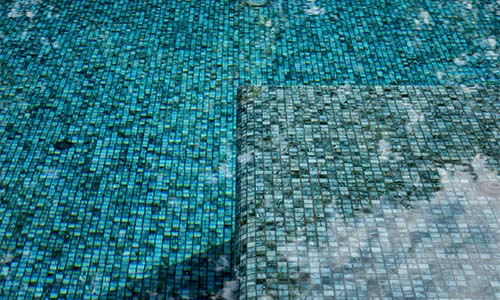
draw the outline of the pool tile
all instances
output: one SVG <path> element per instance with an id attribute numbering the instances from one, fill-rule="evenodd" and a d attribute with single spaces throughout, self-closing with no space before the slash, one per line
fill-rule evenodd
<path id="1" fill-rule="evenodd" d="M 499 90 L 497 86 L 478 87 L 472 92 L 446 86 L 310 86 L 277 87 L 258 86 L 240 89 L 238 105 L 238 155 L 246 157 L 237 164 L 238 235 L 240 299 L 272 299 L 385 298 L 389 299 L 444 298 L 494 298 L 498 292 L 499 240 L 498 236 L 500 187 L 499 140 Z"/>

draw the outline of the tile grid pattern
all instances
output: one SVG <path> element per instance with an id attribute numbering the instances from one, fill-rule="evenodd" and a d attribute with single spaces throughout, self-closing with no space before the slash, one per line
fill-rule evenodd
<path id="1" fill-rule="evenodd" d="M 244 8 L 237 12 L 238 36 L 240 73 L 243 83 L 253 85 L 336 85 L 340 84 L 357 85 L 388 85 L 465 84 L 469 85 L 498 82 L 499 59 L 496 43 L 500 38 L 497 29 L 499 3 L 483 3 L 474 5 L 474 9 L 467 9 L 462 3 L 445 1 L 421 2 L 405 1 L 388 3 L 377 1 L 334 2 L 324 1 L 274 1 L 264 8 Z M 307 12 L 307 3 L 315 5 L 317 13 Z"/>
<path id="2" fill-rule="evenodd" d="M 0 246 L 2 289 L 3 297 L 58 297 L 97 298 L 103 295 L 188 298 L 212 297 L 222 293 L 222 282 L 230 279 L 231 236 L 234 229 L 234 102 L 237 86 L 244 84 L 428 84 L 495 83 L 498 79 L 498 48 L 491 44 L 500 38 L 496 30 L 498 2 L 475 3 L 471 10 L 461 2 L 433 1 L 424 5 L 419 1 L 403 1 L 388 7 L 379 1 L 343 2 L 311 1 L 271 1 L 263 8 L 248 7 L 241 1 L 92 1 L 16 0 L 0 2 L 0 188 L 2 224 Z"/>
<path id="3" fill-rule="evenodd" d="M 151 1 L 139 4 L 125 1 L 76 1 L 49 5 L 45 1 L 31 5 L 1 4 L 0 97 L 0 235 L 1 281 L 0 298 L 5 299 L 38 298 L 51 299 L 65 297 L 79 299 L 156 297 L 160 298 L 193 299 L 215 296 L 232 277 L 230 264 L 232 253 L 231 240 L 234 229 L 234 156 L 233 135 L 235 120 L 231 81 L 234 65 L 228 57 L 234 57 L 235 47 L 227 43 L 222 48 L 218 42 L 228 35 L 230 17 L 211 18 L 210 11 L 218 11 L 228 17 L 230 7 L 217 3 L 210 4 Z M 213 31 L 210 35 L 201 30 L 208 25 Z M 30 23 L 27 12 L 35 14 Z M 22 16 L 10 13 L 16 8 Z"/>
<path id="4" fill-rule="evenodd" d="M 238 105 L 238 231 L 237 245 L 239 253 L 240 299 L 268 299 L 405 298 L 495 298 L 498 294 L 500 258 L 496 250 L 500 245 L 497 234 L 499 226 L 498 203 L 500 189 L 498 87 L 455 88 L 439 86 L 419 87 L 404 86 L 370 87 L 362 86 L 310 87 L 254 87 L 241 89 Z"/>

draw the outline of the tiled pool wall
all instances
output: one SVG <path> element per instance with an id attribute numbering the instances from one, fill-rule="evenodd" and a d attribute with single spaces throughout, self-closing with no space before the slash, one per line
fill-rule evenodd
<path id="1" fill-rule="evenodd" d="M 435 85 L 488 85 L 498 83 L 498 2 L 403 1 L 390 3 L 339 1 L 270 1 L 266 7 L 252 8 L 239 1 L 52 1 L 18 1 L 0 2 L 0 214 L 1 296 L 8 299 L 31 298 L 125 298 L 172 297 L 176 299 L 231 296 L 234 291 L 233 238 L 235 232 L 236 100 L 238 87 L 250 85 Z"/>

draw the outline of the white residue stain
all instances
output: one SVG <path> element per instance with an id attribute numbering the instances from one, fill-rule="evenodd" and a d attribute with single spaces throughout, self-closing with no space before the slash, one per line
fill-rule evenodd
<path id="1" fill-rule="evenodd" d="M 240 163 L 242 165 L 246 164 L 252 161 L 253 158 L 253 154 L 249 152 L 238 155 L 237 159 L 239 164 Z"/>
<path id="2" fill-rule="evenodd" d="M 462 56 L 454 58 L 453 61 L 457 66 L 465 66 L 467 63 L 467 56 L 463 55 Z"/>
<path id="3" fill-rule="evenodd" d="M 484 52 L 484 57 L 485 55 L 486 59 L 491 60 L 496 60 L 498 58 L 499 54 L 493 50 L 488 50 Z"/>
<path id="4" fill-rule="evenodd" d="M 422 24 L 429 25 L 430 25 L 430 13 L 428 12 L 429 11 L 421 10 L 419 14 L 418 18 L 414 19 L 414 21 L 415 29 L 419 30 L 423 29 L 421 27 Z"/>
<path id="5" fill-rule="evenodd" d="M 32 11 L 27 11 L 25 14 L 30 20 L 35 17 L 35 13 Z"/>
<path id="6" fill-rule="evenodd" d="M 238 281 L 234 280 L 232 281 L 228 281 L 224 282 L 224 286 L 220 293 L 220 297 L 223 299 L 228 300 L 235 300 L 236 298 L 236 292 L 238 288 Z"/>
<path id="7" fill-rule="evenodd" d="M 234 176 L 234 173 L 230 164 L 231 163 L 226 162 L 224 162 L 219 165 L 219 174 L 224 177 L 226 178 L 230 178 Z"/>
<path id="8" fill-rule="evenodd" d="M 380 140 L 379 141 L 378 149 L 379 155 L 379 159 L 382 161 L 386 161 L 389 159 L 392 152 L 391 147 L 392 149 L 391 143 L 383 139 L 382 139 Z"/>
<path id="9" fill-rule="evenodd" d="M 21 10 L 20 4 L 19 2 L 15 2 L 13 6 L 10 11 L 7 15 L 10 18 L 17 18 L 23 16 L 23 14 Z"/>
<path id="10" fill-rule="evenodd" d="M 316 5 L 316 1 L 314 0 L 308 0 L 306 4 L 305 3 L 304 11 L 307 15 L 314 16 L 321 15 L 325 13 L 325 9 Z"/>
<path id="11" fill-rule="evenodd" d="M 412 107 L 410 106 L 408 109 L 409 120 L 405 127 L 406 130 L 411 132 L 416 124 L 419 122 L 424 120 L 425 118 L 425 114 L 420 111 L 416 110 Z"/>
<path id="12" fill-rule="evenodd" d="M 422 10 L 419 15 L 420 19 L 423 23 L 427 25 L 430 24 L 430 13 L 427 11 Z"/>
<path id="13" fill-rule="evenodd" d="M 12 18 L 19 18 L 24 16 L 26 17 L 31 21 L 36 15 L 36 13 L 38 9 L 38 5 L 42 3 L 42 1 L 40 0 L 18 0 L 13 3 L 11 8 L 7 15 L 7 17 Z"/>
<path id="14" fill-rule="evenodd" d="M 490 37 L 486 40 L 488 45 L 492 50 L 496 48 L 497 41 L 496 40 L 494 37 Z"/>

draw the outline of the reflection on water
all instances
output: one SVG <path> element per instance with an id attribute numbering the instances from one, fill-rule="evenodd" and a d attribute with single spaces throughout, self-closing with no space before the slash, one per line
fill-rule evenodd
<path id="1" fill-rule="evenodd" d="M 487 159 L 477 155 L 469 167 L 450 165 L 438 169 L 442 189 L 434 194 L 430 201 L 415 203 L 413 210 L 390 206 L 385 200 L 373 206 L 372 211 L 347 220 L 335 213 L 327 222 L 328 242 L 317 246 L 307 240 L 304 228 L 296 234 L 297 238 L 282 245 L 287 249 L 281 253 L 294 273 L 290 276 L 307 281 L 299 284 L 301 288 L 300 299 L 313 299 L 325 281 L 338 288 L 330 291 L 339 297 L 358 295 L 362 298 L 391 297 L 397 298 L 410 297 L 430 297 L 485 299 L 495 297 L 495 284 L 500 279 L 495 267 L 498 260 L 498 251 L 500 244 L 498 221 L 500 217 L 500 178 L 497 173 L 485 166 Z"/>
<path id="2" fill-rule="evenodd" d="M 385 298 L 396 299 L 419 298 L 494 298 L 498 276 L 493 266 L 499 261 L 496 252 L 500 245 L 498 236 L 499 198 L 497 113 L 496 90 L 486 87 L 404 86 L 361 86 L 323 87 L 302 86 L 298 87 L 257 88 L 242 89 L 242 99 L 238 104 L 238 128 L 242 128 L 238 138 L 239 213 L 240 287 L 244 299 L 252 299 L 253 294 L 270 299 L 317 299 L 354 298 L 358 299 Z"/>

